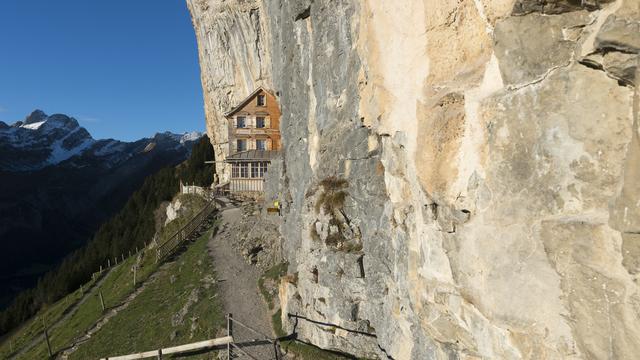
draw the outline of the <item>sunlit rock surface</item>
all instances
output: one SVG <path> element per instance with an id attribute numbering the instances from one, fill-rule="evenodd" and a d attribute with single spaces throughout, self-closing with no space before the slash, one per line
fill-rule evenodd
<path id="1" fill-rule="evenodd" d="M 285 315 L 294 314 L 334 326 L 298 321 L 296 331 L 300 337 L 319 346 L 360 356 L 401 359 L 635 359 L 640 353 L 640 295 L 637 282 L 640 271 L 640 165 L 638 71 L 640 2 L 633 0 L 603 1 L 474 0 L 346 1 L 265 0 L 261 1 L 189 0 L 199 45 L 208 129 L 220 159 L 225 155 L 226 129 L 222 114 L 259 84 L 277 92 L 282 110 L 283 157 L 268 175 L 281 185 L 266 195 L 284 203 L 283 256 L 290 262 L 288 280 L 280 285 L 285 327 L 291 331 L 295 323 Z"/>

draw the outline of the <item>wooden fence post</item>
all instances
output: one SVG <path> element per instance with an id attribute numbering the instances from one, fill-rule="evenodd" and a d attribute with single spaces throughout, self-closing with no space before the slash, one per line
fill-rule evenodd
<path id="1" fill-rule="evenodd" d="M 135 289 L 136 281 L 137 265 L 138 264 L 134 265 L 133 278 L 133 286 Z"/>
<path id="2" fill-rule="evenodd" d="M 227 336 L 232 336 L 233 330 L 232 318 L 232 314 L 230 312 L 227 316 Z M 227 359 L 230 360 L 232 355 L 231 350 L 231 345 L 229 342 L 227 345 Z"/>
<path id="3" fill-rule="evenodd" d="M 124 254 L 121 254 L 121 260 L 123 263 L 124 259 Z"/>
<path id="4" fill-rule="evenodd" d="M 103 266 L 101 264 L 100 266 L 100 274 L 101 274 L 103 270 Z"/>
<path id="5" fill-rule="evenodd" d="M 48 335 L 46 324 L 44 318 L 44 317 L 41 318 L 42 322 L 44 331 L 44 334 L 47 346 L 49 357 L 49 358 L 53 358 L 53 355 L 50 342 Z"/>
<path id="6" fill-rule="evenodd" d="M 111 267 L 111 263 L 109 258 L 108 261 L 108 266 L 106 267 L 110 268 Z"/>
<path id="7" fill-rule="evenodd" d="M 160 349 L 159 348 L 158 353 L 157 359 L 160 360 L 162 359 L 162 349 Z"/>
<path id="8" fill-rule="evenodd" d="M 105 306 L 103 297 L 102 292 L 100 289 L 99 294 L 100 301 L 101 303 L 102 311 L 105 311 Z"/>
<path id="9" fill-rule="evenodd" d="M 118 257 L 116 257 L 118 256 L 114 257 L 114 266 L 117 266 L 118 262 Z"/>

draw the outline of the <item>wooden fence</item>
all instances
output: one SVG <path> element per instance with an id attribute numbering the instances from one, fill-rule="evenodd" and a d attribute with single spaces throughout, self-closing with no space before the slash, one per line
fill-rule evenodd
<path id="1" fill-rule="evenodd" d="M 233 336 L 226 336 L 224 337 L 218 338 L 172 347 L 155 350 L 133 354 L 103 358 L 100 360 L 125 360 L 142 359 L 154 357 L 158 359 L 161 359 L 163 355 L 178 354 L 197 351 L 200 350 L 212 348 L 233 343 Z"/>
<path id="2" fill-rule="evenodd" d="M 275 359 L 280 360 L 282 357 L 277 341 L 249 326 L 233 318 L 231 313 L 226 315 L 227 323 L 227 336 L 178 346 L 125 355 L 109 357 L 100 359 L 101 360 L 127 360 L 151 358 L 154 357 L 158 359 L 162 359 L 163 355 L 192 353 L 192 352 L 212 350 L 216 348 L 223 350 L 222 346 L 226 345 L 227 359 L 230 360 L 236 357 L 233 353 L 234 350 L 240 354 L 254 360 L 261 360 L 245 351 L 241 346 L 246 346 L 259 342 L 259 338 L 244 344 L 237 344 L 234 339 L 233 334 L 234 323 L 244 328 L 261 337 L 265 341 L 272 344 L 274 348 Z"/>
<path id="3" fill-rule="evenodd" d="M 156 263 L 168 256 L 192 234 L 197 230 L 200 226 L 211 214 L 216 208 L 216 202 L 215 199 L 208 202 L 206 206 L 186 224 L 167 240 L 161 244 L 158 245 L 156 249 Z"/>

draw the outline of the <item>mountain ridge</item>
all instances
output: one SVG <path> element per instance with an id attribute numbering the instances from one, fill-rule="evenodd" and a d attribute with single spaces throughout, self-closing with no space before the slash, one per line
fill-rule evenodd
<path id="1" fill-rule="evenodd" d="M 0 286 L 7 290 L 0 297 L 0 307 L 4 306 L 12 297 L 23 289 L 32 286 L 38 277 L 52 267 L 67 254 L 85 243 L 100 224 L 119 209 L 148 176 L 167 166 L 176 166 L 188 158 L 192 146 L 200 137 L 200 133 L 175 134 L 168 132 L 159 132 L 151 137 L 129 142 L 125 142 L 112 139 L 96 139 L 73 118 L 63 114 L 48 115 L 37 109 L 22 120 L 6 126 L 0 124 L 0 273 L 4 275 L 0 280 Z"/>
<path id="2" fill-rule="evenodd" d="M 69 166 L 74 166 L 77 162 L 72 161 L 74 157 L 94 157 L 111 165 L 115 165 L 130 158 L 134 153 L 140 153 L 151 143 L 165 142 L 169 146 L 184 146 L 200 138 L 202 134 L 196 131 L 182 134 L 176 134 L 169 132 L 159 132 L 148 138 L 143 138 L 132 142 L 128 142 L 112 139 L 94 139 L 91 134 L 72 117 L 62 114 L 48 115 L 41 110 L 35 110 L 22 121 L 18 121 L 10 125 L 3 122 L 0 125 L 0 170 L 15 172 L 39 170 L 49 166 L 57 165 L 70 161 Z M 126 153 L 130 156 L 112 156 L 118 152 Z"/>

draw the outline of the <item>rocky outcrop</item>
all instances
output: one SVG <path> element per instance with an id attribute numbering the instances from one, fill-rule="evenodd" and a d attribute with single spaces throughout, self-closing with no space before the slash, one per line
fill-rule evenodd
<path id="1" fill-rule="evenodd" d="M 201 68 L 205 113 L 206 119 L 216 119 L 207 122 L 207 133 L 213 144 L 217 160 L 222 161 L 228 154 L 228 129 L 223 114 L 230 110 L 258 86 L 271 87 L 271 73 L 267 38 L 265 28 L 263 3 L 259 0 L 231 0 L 225 1 L 187 0 L 198 42 Z M 230 174 L 227 168 L 221 163 L 216 163 L 216 173 L 221 182 L 228 181 Z"/>
<path id="2" fill-rule="evenodd" d="M 244 97 L 255 83 L 264 83 L 278 94 L 282 110 L 283 158 L 271 169 L 268 198 L 283 201 L 283 257 L 289 261 L 289 275 L 279 288 L 285 328 L 315 345 L 364 357 L 404 359 L 561 359 L 634 359 L 640 351 L 640 295 L 637 282 L 640 269 L 639 207 L 640 144 L 638 140 L 638 34 L 640 3 L 634 0 L 598 1 L 459 0 L 455 1 L 281 0 L 246 1 L 190 0 L 200 51 L 209 127 L 216 141 L 225 142 L 221 114 L 230 100 Z M 295 322 L 287 314 L 302 317 Z"/>

